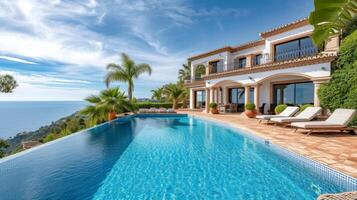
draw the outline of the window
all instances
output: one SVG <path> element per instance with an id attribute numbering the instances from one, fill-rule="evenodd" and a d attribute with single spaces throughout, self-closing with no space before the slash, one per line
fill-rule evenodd
<path id="1" fill-rule="evenodd" d="M 210 73 L 217 73 L 218 71 L 218 61 L 214 61 L 216 62 L 210 62 L 210 64 L 211 68 Z"/>
<path id="2" fill-rule="evenodd" d="M 241 68 L 245 67 L 246 65 L 246 58 L 240 58 L 238 62 L 238 67 Z"/>
<path id="3" fill-rule="evenodd" d="M 309 37 L 306 37 L 295 40 L 294 40 L 287 42 L 281 44 L 275 45 L 275 61 L 282 61 L 301 57 L 313 55 L 317 53 L 317 48 L 313 43 L 311 38 Z"/>
<path id="4" fill-rule="evenodd" d="M 233 68 L 235 69 L 239 69 L 240 68 L 239 65 L 239 58 L 235 58 L 233 61 Z"/>
<path id="5" fill-rule="evenodd" d="M 229 91 L 229 103 L 236 104 L 237 104 L 237 111 L 241 112 L 244 111 L 245 97 L 245 89 L 243 88 L 230 88 Z"/>
<path id="6" fill-rule="evenodd" d="M 304 82 L 302 83 L 281 84 L 277 84 L 273 86 L 274 90 L 273 98 L 274 100 L 274 104 L 285 104 L 294 105 L 309 104 L 313 104 L 314 98 L 314 86 L 312 82 Z"/>
<path id="7" fill-rule="evenodd" d="M 197 91 L 194 91 L 195 95 L 194 93 L 195 99 L 195 108 L 205 108 L 206 100 L 206 94 L 205 90 L 201 90 Z"/>
<path id="8" fill-rule="evenodd" d="M 260 65 L 261 63 L 262 58 L 262 54 L 257 54 L 259 55 L 255 55 L 253 59 L 253 65 Z"/>
<path id="9" fill-rule="evenodd" d="M 224 72 L 222 71 L 224 71 L 224 67 L 223 60 L 218 61 L 210 62 L 211 70 L 210 68 L 210 73 Z"/>

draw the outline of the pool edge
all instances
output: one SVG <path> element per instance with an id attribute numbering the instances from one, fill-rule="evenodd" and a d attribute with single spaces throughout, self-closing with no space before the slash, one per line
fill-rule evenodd
<path id="1" fill-rule="evenodd" d="M 332 175 L 336 180 L 332 180 L 340 184 L 341 184 L 341 180 L 351 184 L 349 185 L 345 183 L 346 188 L 354 188 L 351 190 L 357 190 L 357 178 L 338 170 L 331 167 L 319 161 L 310 158 L 293 151 L 289 149 L 264 138 L 259 135 L 257 131 L 251 130 L 250 128 L 244 127 L 231 123 L 217 119 L 213 119 L 209 117 L 197 115 L 190 113 L 186 114 L 191 117 L 196 118 L 202 119 L 218 125 L 219 127 L 223 125 L 219 123 L 222 123 L 232 129 L 233 129 L 239 132 L 235 134 L 240 134 L 252 139 L 265 145 L 265 141 L 269 141 L 269 147 L 273 147 L 275 152 L 281 154 L 286 157 L 292 157 L 298 161 L 303 161 L 305 167 L 308 167 L 313 170 L 320 170 L 319 173 L 324 174 Z M 243 132 L 246 131 L 247 133 Z"/>

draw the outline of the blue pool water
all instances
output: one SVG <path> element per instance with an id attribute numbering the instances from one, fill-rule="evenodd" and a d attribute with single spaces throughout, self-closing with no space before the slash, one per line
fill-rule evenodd
<path id="1" fill-rule="evenodd" d="M 141 116 L 123 119 L 77 134 L 10 159 L 0 161 L 0 192 L 2 200 L 15 199 L 79 199 L 109 200 L 120 199 L 231 199 L 268 199 L 272 200 L 291 199 L 315 199 L 319 194 L 339 192 L 348 190 L 344 185 L 313 171 L 290 158 L 276 153 L 272 145 L 268 145 L 237 130 L 221 126 L 211 122 L 187 116 L 172 116 L 148 117 Z"/>

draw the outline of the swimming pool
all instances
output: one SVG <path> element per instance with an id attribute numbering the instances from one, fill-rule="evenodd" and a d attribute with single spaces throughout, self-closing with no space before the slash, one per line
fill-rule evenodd
<path id="1" fill-rule="evenodd" d="M 0 192 L 2 200 L 17 199 L 90 199 L 98 200 L 105 199 L 111 200 L 118 199 L 301 199 L 315 199 L 319 194 L 339 192 L 357 189 L 356 180 L 298 156 L 258 138 L 253 137 L 239 130 L 190 116 L 184 115 L 138 115 L 117 120 L 42 146 L 18 156 L 0 160 Z"/>

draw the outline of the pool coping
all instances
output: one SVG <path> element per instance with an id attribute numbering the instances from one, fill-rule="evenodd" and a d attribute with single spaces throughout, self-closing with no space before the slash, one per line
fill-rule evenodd
<path id="1" fill-rule="evenodd" d="M 264 138 L 258 134 L 258 131 L 255 131 L 247 127 L 242 126 L 229 122 L 200 115 L 196 115 L 193 113 L 187 113 L 187 115 L 196 118 L 205 120 L 220 126 L 223 124 L 229 126 L 225 128 L 230 128 L 239 132 L 234 134 L 240 134 L 252 139 L 257 142 L 259 142 L 262 144 L 269 145 L 269 148 L 273 147 L 274 152 L 281 154 L 286 158 L 291 156 L 296 162 L 300 161 L 304 162 L 303 166 L 315 171 L 318 170 L 319 175 L 329 175 L 328 178 L 338 184 L 344 186 L 344 188 L 351 190 L 349 191 L 357 190 L 357 178 L 356 178 L 336 169 L 333 168 L 321 162 L 305 156 L 291 150 L 274 142 Z"/>

